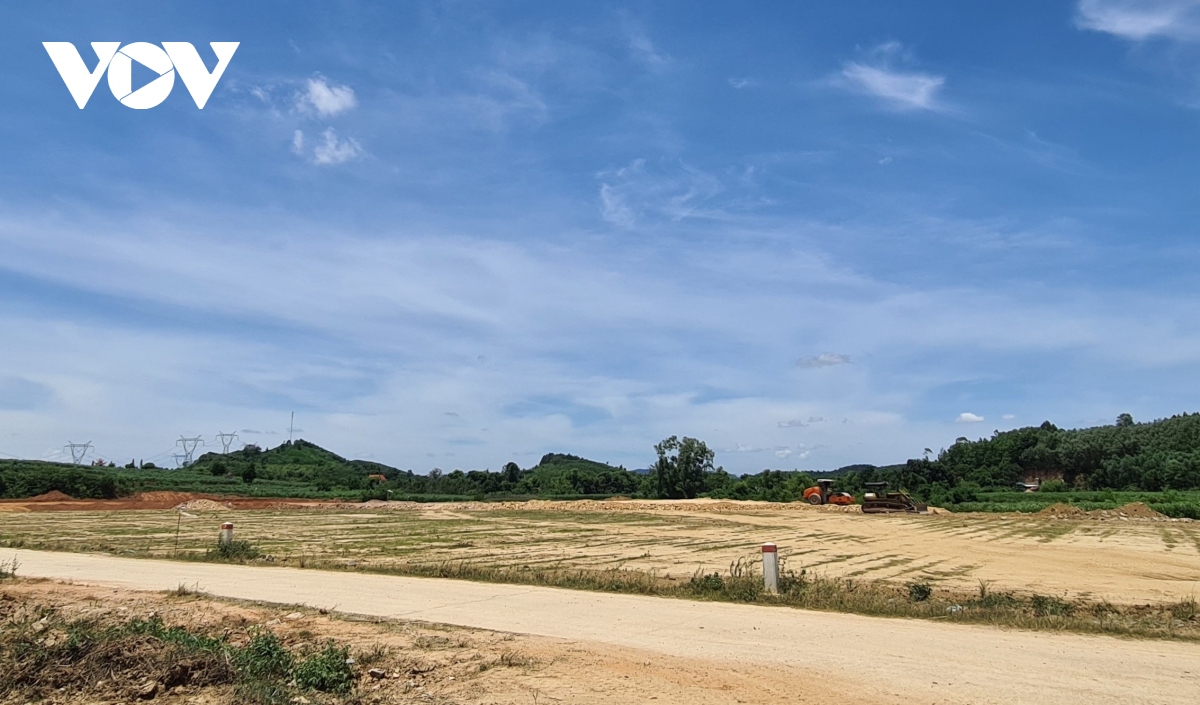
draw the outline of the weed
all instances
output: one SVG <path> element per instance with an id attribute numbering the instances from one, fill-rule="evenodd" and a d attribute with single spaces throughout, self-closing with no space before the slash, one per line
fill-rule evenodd
<path id="1" fill-rule="evenodd" d="M 340 646 L 335 642 L 329 640 L 323 648 L 297 663 L 292 671 L 293 680 L 299 688 L 342 694 L 349 692 L 354 684 L 354 673 L 348 647 Z"/>
<path id="2" fill-rule="evenodd" d="M 354 657 L 355 662 L 364 667 L 371 666 L 384 661 L 390 656 L 391 650 L 386 646 L 382 644 L 376 643 L 370 649 L 357 652 Z"/>
<path id="3" fill-rule="evenodd" d="M 1057 617 L 1070 615 L 1074 610 L 1074 605 L 1064 600 L 1054 596 L 1044 596 L 1035 594 L 1030 599 L 1030 605 L 1035 616 L 1040 617 L 1046 617 L 1053 616 Z"/>
<path id="4" fill-rule="evenodd" d="M 536 665 L 537 661 L 533 658 L 516 651 L 504 651 L 498 659 L 498 664 L 507 667 L 528 667 Z"/>
<path id="5" fill-rule="evenodd" d="M 206 552 L 204 558 L 208 560 L 236 562 L 244 562 L 261 557 L 262 553 L 248 541 L 240 540 L 219 543 L 215 550 Z"/>
<path id="6" fill-rule="evenodd" d="M 14 578 L 20 565 L 18 560 L 14 557 L 12 560 L 0 561 L 0 580 Z"/>
<path id="7" fill-rule="evenodd" d="M 236 652 L 233 656 L 234 663 L 239 673 L 252 680 L 284 679 L 291 671 L 295 662 L 292 656 L 286 649 L 276 634 L 268 630 L 258 630 L 253 635 L 247 645 Z"/>
<path id="8" fill-rule="evenodd" d="M 1173 619 L 1181 621 L 1195 621 L 1200 613 L 1200 608 L 1195 597 L 1192 596 L 1184 600 L 1170 605 L 1169 610 L 1171 612 Z"/>
<path id="9" fill-rule="evenodd" d="M 703 574 L 699 568 L 689 581 L 689 588 L 697 593 L 713 593 L 721 591 L 724 587 L 724 581 L 720 575 L 715 572 L 708 574 Z"/>
<path id="10" fill-rule="evenodd" d="M 929 599 L 932 595 L 933 589 L 929 582 L 925 581 L 918 581 L 907 584 L 909 599 L 915 602 L 923 602 Z"/>

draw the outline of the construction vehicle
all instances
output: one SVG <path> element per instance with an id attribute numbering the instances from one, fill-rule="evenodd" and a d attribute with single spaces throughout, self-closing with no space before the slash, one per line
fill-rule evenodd
<path id="1" fill-rule="evenodd" d="M 831 504 L 838 505 L 851 505 L 855 504 L 855 498 L 848 493 L 832 491 L 833 479 L 819 479 L 816 486 L 806 489 L 803 493 L 803 499 L 810 504 L 815 505 Z"/>
<path id="2" fill-rule="evenodd" d="M 864 493 L 861 512 L 869 514 L 905 513 L 925 513 L 928 508 L 926 504 L 916 502 L 905 490 L 888 491 L 888 482 L 870 482 L 864 484 L 868 491 Z"/>

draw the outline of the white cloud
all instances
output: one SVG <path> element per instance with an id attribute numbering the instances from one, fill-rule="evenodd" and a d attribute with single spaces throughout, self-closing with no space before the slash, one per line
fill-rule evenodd
<path id="1" fill-rule="evenodd" d="M 817 355 L 803 358 L 797 361 L 796 365 L 801 368 L 816 368 L 833 366 L 852 363 L 849 355 L 838 353 L 828 352 L 824 352 Z"/>
<path id="2" fill-rule="evenodd" d="M 740 78 L 730 77 L 728 80 L 729 85 L 736 89 L 742 89 L 753 85 L 753 81 L 747 78 Z"/>
<path id="3" fill-rule="evenodd" d="M 1191 40 L 1200 38 L 1200 0 L 1079 0 L 1075 22 L 1078 28 L 1111 34 L 1131 41 L 1142 41 L 1157 37 L 1162 37 L 1180 40 Z"/>
<path id="4" fill-rule="evenodd" d="M 792 420 L 784 421 L 778 421 L 778 426 L 781 428 L 806 427 L 809 423 L 796 419 Z"/>
<path id="5" fill-rule="evenodd" d="M 339 139 L 334 128 L 327 128 L 323 134 L 323 142 L 314 148 L 313 157 L 315 163 L 319 165 L 330 165 L 344 163 L 355 159 L 362 155 L 363 151 L 358 142 L 352 138 Z"/>
<path id="6" fill-rule="evenodd" d="M 895 108 L 934 110 L 940 107 L 936 97 L 945 82 L 944 77 L 925 73 L 899 71 L 883 66 L 868 65 L 856 62 L 847 62 L 840 74 L 844 85 L 853 90 L 875 96 Z"/>
<path id="7" fill-rule="evenodd" d="M 784 459 L 795 456 L 797 460 L 805 460 L 809 458 L 811 454 L 811 451 L 801 451 L 789 448 L 783 448 L 775 451 L 776 458 Z"/>
<path id="8" fill-rule="evenodd" d="M 1001 418 L 1004 420 L 1008 421 L 1013 420 L 1016 418 L 1016 414 L 1003 414 Z"/>
<path id="9" fill-rule="evenodd" d="M 322 117 L 330 117 L 350 110 L 356 107 L 358 103 L 353 89 L 346 85 L 331 84 L 322 75 L 307 80 L 305 90 L 298 95 L 296 101 L 297 108 L 303 112 L 312 112 Z"/>
<path id="10" fill-rule="evenodd" d="M 985 421 L 985 417 L 969 412 L 963 412 L 955 420 L 956 423 L 977 423 Z"/>
<path id="11" fill-rule="evenodd" d="M 294 131 L 291 150 L 293 154 L 302 155 L 304 151 L 305 140 L 303 132 L 298 129 Z"/>

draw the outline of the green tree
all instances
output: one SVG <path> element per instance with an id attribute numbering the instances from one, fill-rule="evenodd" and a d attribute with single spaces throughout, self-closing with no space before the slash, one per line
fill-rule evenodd
<path id="1" fill-rule="evenodd" d="M 1116 426 L 1122 428 L 1134 426 L 1134 420 L 1131 414 L 1127 413 L 1121 413 L 1116 420 Z"/>
<path id="2" fill-rule="evenodd" d="M 654 446 L 658 457 L 653 469 L 657 479 L 657 493 L 660 498 L 693 498 L 704 491 L 706 474 L 714 471 L 713 462 L 715 455 L 703 442 L 693 438 L 684 437 L 681 441 L 674 435 Z"/>
<path id="3" fill-rule="evenodd" d="M 249 484 L 253 483 L 257 476 L 255 466 L 252 462 L 242 473 L 242 478 L 245 484 Z"/>
<path id="4" fill-rule="evenodd" d="M 518 482 L 520 478 L 520 467 L 515 462 L 507 462 L 503 468 L 506 481 L 514 484 Z"/>

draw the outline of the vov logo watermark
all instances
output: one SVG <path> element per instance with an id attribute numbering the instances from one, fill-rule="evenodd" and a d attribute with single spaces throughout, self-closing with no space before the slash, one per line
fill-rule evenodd
<path id="1" fill-rule="evenodd" d="M 177 72 L 199 109 L 203 109 L 238 47 L 240 42 L 209 42 L 217 58 L 216 67 L 210 73 L 191 42 L 162 42 L 161 46 L 140 41 L 122 46 L 120 42 L 92 42 L 91 46 L 97 57 L 95 69 L 89 70 L 76 47 L 70 42 L 42 42 L 45 48 L 80 110 L 85 107 L 106 71 L 111 92 L 123 105 L 135 109 L 149 109 L 161 104 L 172 91 Z M 133 61 L 159 75 L 136 90 L 132 89 Z"/>

